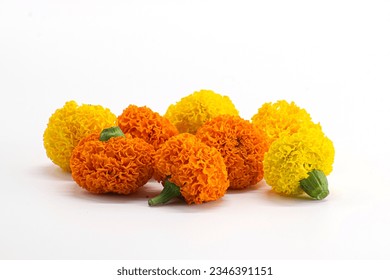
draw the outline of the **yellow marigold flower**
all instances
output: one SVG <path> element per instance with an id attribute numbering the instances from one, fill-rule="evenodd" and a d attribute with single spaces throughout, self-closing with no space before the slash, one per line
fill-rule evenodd
<path id="1" fill-rule="evenodd" d="M 263 161 L 265 149 L 265 145 L 264 138 L 259 130 L 256 130 L 250 122 L 238 116 L 221 115 L 208 121 L 198 129 L 196 135 L 201 141 L 210 146 L 215 148 L 222 154 L 227 168 L 230 184 L 229 189 L 242 189 L 248 186 L 258 183 L 263 177 Z"/>
<path id="2" fill-rule="evenodd" d="M 309 114 L 306 110 L 299 107 L 293 102 L 289 103 L 284 100 L 280 100 L 274 103 L 265 103 L 259 108 L 257 113 L 252 118 L 252 122 L 255 127 L 263 132 L 266 138 L 266 149 L 267 151 L 273 141 L 277 140 L 282 134 L 292 134 L 298 131 L 302 126 L 313 126 L 314 124 Z"/>
<path id="3" fill-rule="evenodd" d="M 69 101 L 61 108 L 56 110 L 49 119 L 48 123 L 43 136 L 44 147 L 45 147 L 47 156 L 53 161 L 53 163 L 59 166 L 65 171 L 70 171 L 69 162 L 73 148 L 78 144 L 80 140 L 89 134 L 95 132 L 100 132 L 102 129 L 116 125 L 117 117 L 110 110 L 99 105 L 90 105 L 84 104 L 79 106 L 75 101 Z"/>
<path id="4" fill-rule="evenodd" d="M 178 103 L 169 106 L 166 112 L 165 117 L 167 118 L 176 126 L 180 133 L 184 133 L 186 132 L 194 134 L 200 126 L 208 120 L 217 116 L 225 114 L 238 116 L 239 114 L 233 103 L 228 96 L 223 96 L 210 90 L 201 90 L 182 98 Z"/>
<path id="5" fill-rule="evenodd" d="M 122 131 L 117 126 L 103 130 L 98 139 L 96 139 L 96 132 L 80 141 L 78 145 L 74 148 L 70 161 L 70 165 L 73 178 L 78 185 L 92 193 L 100 194 L 105 193 L 130 194 L 135 192 L 141 187 L 146 184 L 153 174 L 153 162 L 154 150 L 153 146 L 138 138 L 133 138 L 128 135 L 124 135 Z"/>
<path id="6" fill-rule="evenodd" d="M 310 128 L 306 127 L 291 135 L 284 135 L 277 140 L 273 142 L 264 158 L 264 177 L 268 185 L 270 185 L 274 191 L 281 194 L 294 196 L 299 195 L 305 192 L 315 199 L 322 199 L 328 195 L 327 181 L 325 176 L 331 173 L 334 160 L 335 151 L 332 141 L 327 137 L 323 133 L 320 125 L 316 125 Z"/>
<path id="7" fill-rule="evenodd" d="M 144 140 L 148 143 L 154 146 L 155 149 L 157 149 L 167 140 L 171 137 L 179 133 L 175 126 L 170 123 L 168 119 L 153 111 L 149 108 L 145 106 L 141 107 L 134 105 L 129 105 L 118 117 L 118 124 L 121 129 L 124 133 L 128 133 L 135 137 L 140 138 Z"/>
<path id="8" fill-rule="evenodd" d="M 181 195 L 188 204 L 199 204 L 205 202 L 217 200 L 224 195 L 229 185 L 225 163 L 221 155 L 215 148 L 207 146 L 193 135 L 188 133 L 184 133 L 173 137 L 166 141 L 156 153 L 155 158 L 155 176 L 158 181 L 163 182 L 164 188 L 161 194 L 149 200 L 149 205 L 156 205 L 168 202 L 172 198 Z"/>

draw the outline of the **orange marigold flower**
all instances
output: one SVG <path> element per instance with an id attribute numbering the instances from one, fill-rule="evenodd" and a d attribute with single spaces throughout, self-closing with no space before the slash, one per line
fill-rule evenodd
<path id="1" fill-rule="evenodd" d="M 210 146 L 215 148 L 222 154 L 227 168 L 228 176 L 230 183 L 230 189 L 242 189 L 248 186 L 258 183 L 263 177 L 263 161 L 265 149 L 265 140 L 260 131 L 255 129 L 251 123 L 238 116 L 222 115 L 208 121 L 198 129 L 196 135 L 201 141 Z"/>
<path id="2" fill-rule="evenodd" d="M 69 101 L 61 108 L 56 110 L 49 119 L 48 123 L 43 136 L 43 141 L 47 156 L 51 159 L 53 163 L 59 166 L 65 171 L 70 171 L 69 162 L 73 148 L 78 144 L 81 139 L 93 132 L 99 132 L 103 129 L 117 124 L 117 117 L 110 110 L 99 105 L 93 105 L 85 104 L 79 105 L 74 101 Z"/>
<path id="3" fill-rule="evenodd" d="M 225 194 L 229 184 L 225 163 L 220 153 L 215 148 L 210 147 L 203 143 L 192 134 L 184 133 L 173 137 L 166 141 L 156 153 L 155 158 L 155 175 L 157 180 L 163 182 L 164 188 L 161 194 L 149 201 L 149 205 L 155 205 L 168 202 L 173 197 L 181 195 L 188 204 L 199 204 L 204 202 L 217 200 Z"/>
<path id="4" fill-rule="evenodd" d="M 87 142 L 92 141 L 98 141 L 100 139 L 101 133 L 102 132 L 95 132 L 88 135 L 79 141 L 79 142 L 78 146 L 82 145 Z M 133 138 L 131 134 L 127 133 L 123 134 L 129 139 Z"/>
<path id="5" fill-rule="evenodd" d="M 122 113 L 118 118 L 118 124 L 121 129 L 124 133 L 128 133 L 135 137 L 140 138 L 144 140 L 148 143 L 154 146 L 155 149 L 157 149 L 167 140 L 171 137 L 179 133 L 175 126 L 169 122 L 169 120 L 145 106 L 141 107 L 134 105 L 129 105 Z"/>
<path id="6" fill-rule="evenodd" d="M 70 165 L 73 178 L 78 185 L 90 192 L 98 194 L 107 193 L 129 194 L 135 192 L 140 187 L 146 184 L 153 174 L 153 163 L 154 150 L 153 146 L 138 138 L 130 138 L 122 133 L 118 126 L 104 130 L 100 135 L 100 140 L 96 138 L 97 134 L 93 134 L 83 139 L 74 149 L 70 161 Z M 110 135 L 106 133 L 113 133 Z"/>
<path id="7" fill-rule="evenodd" d="M 265 137 L 266 143 L 266 149 L 267 151 L 272 143 L 284 134 L 289 135 L 296 133 L 301 127 L 311 127 L 315 126 L 309 113 L 304 109 L 299 107 L 293 102 L 289 103 L 284 100 L 280 100 L 274 103 L 271 102 L 265 103 L 259 108 L 257 113 L 252 118 L 252 123 L 257 129 L 261 130 Z"/>

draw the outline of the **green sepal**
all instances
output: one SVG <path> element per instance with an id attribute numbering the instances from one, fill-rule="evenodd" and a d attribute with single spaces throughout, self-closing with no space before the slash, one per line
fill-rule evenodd
<path id="1" fill-rule="evenodd" d="M 148 200 L 149 207 L 150 206 L 154 206 L 167 203 L 168 202 L 173 198 L 175 197 L 179 197 L 181 196 L 180 187 L 179 187 L 173 183 L 168 180 L 167 180 L 163 183 L 164 187 L 160 194 Z"/>
<path id="2" fill-rule="evenodd" d="M 104 129 L 103 129 L 100 135 L 99 140 L 105 142 L 103 141 L 108 141 L 110 138 L 115 137 L 125 137 L 125 135 L 122 130 L 121 130 L 119 126 L 116 126 Z"/>
<path id="3" fill-rule="evenodd" d="M 301 189 L 311 197 L 317 200 L 321 200 L 328 196 L 329 193 L 327 177 L 326 176 L 321 170 L 315 170 L 317 169 L 310 171 L 307 178 L 300 181 L 300 185 Z"/>

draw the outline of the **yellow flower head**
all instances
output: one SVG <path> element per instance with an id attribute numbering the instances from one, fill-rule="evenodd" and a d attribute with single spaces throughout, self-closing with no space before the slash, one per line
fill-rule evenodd
<path id="1" fill-rule="evenodd" d="M 256 130 L 250 122 L 238 116 L 221 115 L 208 121 L 198 129 L 196 136 L 203 142 L 208 145 L 217 149 L 222 155 L 225 161 L 228 173 L 228 177 L 230 182 L 230 189 L 241 189 L 257 183 L 263 178 L 263 165 L 262 165 L 265 149 L 264 139 L 259 130 Z"/>
<path id="2" fill-rule="evenodd" d="M 330 174 L 334 160 L 335 151 L 332 141 L 324 135 L 319 124 L 309 128 L 306 127 L 291 135 L 284 135 L 277 140 L 273 142 L 268 151 L 264 157 L 264 177 L 268 185 L 270 185 L 275 192 L 287 195 L 298 195 L 303 192 L 300 186 L 300 181 L 308 177 L 308 173 L 314 170 L 320 170 L 326 175 Z"/>
<path id="3" fill-rule="evenodd" d="M 200 126 L 208 120 L 219 115 L 233 115 L 238 116 L 238 112 L 234 105 L 228 96 L 223 96 L 210 90 L 200 90 L 183 98 L 178 102 L 169 106 L 166 112 L 165 116 L 176 126 L 180 133 L 188 132 L 194 134 Z"/>
<path id="4" fill-rule="evenodd" d="M 59 166 L 65 171 L 70 171 L 69 161 L 73 150 L 80 140 L 91 133 L 96 132 L 100 132 L 102 129 L 116 125 L 117 117 L 110 110 L 98 105 L 90 105 L 84 104 L 79 106 L 75 101 L 69 101 L 61 108 L 56 110 L 49 119 L 48 123 L 43 136 L 44 146 L 45 147 L 47 156 L 53 161 L 53 163 Z"/>
<path id="5" fill-rule="evenodd" d="M 289 103 L 284 100 L 280 100 L 274 103 L 264 103 L 261 108 L 259 108 L 257 113 L 252 118 L 252 122 L 255 127 L 263 132 L 266 138 L 266 149 L 268 150 L 273 141 L 277 140 L 283 133 L 289 135 L 298 131 L 301 127 L 308 126 L 313 126 L 314 124 L 309 114 L 306 110 L 299 107 L 293 102 Z"/>

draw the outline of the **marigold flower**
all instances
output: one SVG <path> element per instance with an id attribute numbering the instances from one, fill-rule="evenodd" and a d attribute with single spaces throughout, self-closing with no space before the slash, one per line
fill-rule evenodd
<path id="1" fill-rule="evenodd" d="M 310 196 L 316 199 L 323 199 L 329 194 L 326 177 L 325 176 L 331 174 L 335 151 L 332 141 L 323 134 L 320 124 L 313 127 L 306 127 L 302 128 L 297 132 L 291 135 L 284 135 L 273 142 L 264 158 L 264 177 L 268 185 L 270 185 L 275 192 L 286 195 L 296 196 L 305 192 Z"/>
<path id="2" fill-rule="evenodd" d="M 86 142 L 91 141 L 95 141 L 100 140 L 102 132 L 95 132 L 93 133 L 92 133 L 83 138 L 79 141 L 78 145 L 82 145 Z M 131 134 L 129 133 L 124 133 L 125 137 L 129 139 L 133 138 Z M 116 131 L 115 133 L 117 133 Z"/>
<path id="3" fill-rule="evenodd" d="M 229 184 L 226 168 L 223 158 L 219 152 L 214 148 L 210 147 L 203 143 L 193 135 L 188 133 L 184 133 L 173 137 L 166 141 L 156 153 L 155 158 L 155 177 L 158 181 L 163 182 L 164 188 L 161 194 L 156 197 L 149 200 L 149 205 L 155 205 L 168 202 L 172 198 L 181 195 L 188 204 L 198 204 L 219 199 L 225 194 Z"/>
<path id="4" fill-rule="evenodd" d="M 215 148 L 222 154 L 227 168 L 228 176 L 230 183 L 229 189 L 241 189 L 259 182 L 263 177 L 263 161 L 265 149 L 265 141 L 260 131 L 255 129 L 249 121 L 245 120 L 238 116 L 221 115 L 208 121 L 198 129 L 196 135 L 201 141 L 210 146 Z"/>
<path id="5" fill-rule="evenodd" d="M 135 192 L 142 186 L 146 184 L 153 174 L 153 163 L 154 150 L 153 146 L 138 138 L 130 138 L 122 133 L 118 127 L 113 127 L 102 131 L 99 139 L 96 139 L 96 134 L 91 135 L 81 141 L 74 149 L 70 161 L 70 165 L 73 178 L 78 185 L 92 193 L 100 194 L 105 193 L 130 194 Z"/>
<path id="6" fill-rule="evenodd" d="M 280 100 L 274 103 L 271 102 L 265 103 L 259 108 L 257 113 L 252 118 L 252 124 L 258 129 L 263 132 L 266 142 L 266 149 L 267 151 L 273 141 L 277 140 L 282 134 L 292 134 L 298 131 L 301 127 L 308 126 L 314 126 L 311 117 L 307 111 L 299 107 L 293 102 L 289 103 L 284 100 Z"/>
<path id="7" fill-rule="evenodd" d="M 188 132 L 189 133 L 195 134 L 198 128 L 208 120 L 217 116 L 225 114 L 238 116 L 239 114 L 234 105 L 228 96 L 223 96 L 210 90 L 201 90 L 182 98 L 178 103 L 169 106 L 164 116 L 169 119 L 171 123 L 176 126 L 180 133 Z"/>
<path id="8" fill-rule="evenodd" d="M 110 110 L 99 105 L 90 105 L 84 104 L 79 106 L 75 101 L 69 101 L 61 108 L 56 110 L 49 119 L 48 123 L 43 136 L 43 141 L 47 156 L 51 159 L 53 163 L 59 166 L 65 171 L 70 171 L 69 162 L 73 148 L 77 145 L 80 140 L 92 132 L 98 132 L 105 128 L 116 125 L 117 117 Z"/>
<path id="9" fill-rule="evenodd" d="M 171 137 L 179 133 L 175 126 L 170 123 L 168 119 L 153 111 L 149 108 L 145 106 L 141 107 L 134 105 L 129 105 L 118 117 L 118 124 L 121 129 L 124 133 L 128 133 L 135 137 L 140 138 L 144 140 L 148 143 L 153 145 L 156 150 L 167 140 Z"/>

